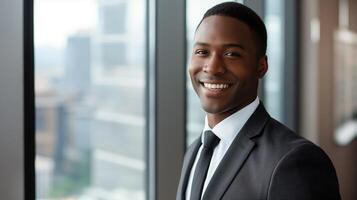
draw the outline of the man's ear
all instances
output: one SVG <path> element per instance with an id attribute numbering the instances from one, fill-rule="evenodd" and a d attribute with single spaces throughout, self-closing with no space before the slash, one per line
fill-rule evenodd
<path id="1" fill-rule="evenodd" d="M 268 69 L 268 59 L 266 55 L 265 55 L 261 57 L 258 62 L 258 74 L 259 78 L 263 78 L 266 73 Z"/>

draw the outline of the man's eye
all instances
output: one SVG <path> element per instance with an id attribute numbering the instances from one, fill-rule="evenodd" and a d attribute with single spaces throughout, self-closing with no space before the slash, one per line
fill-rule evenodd
<path id="1" fill-rule="evenodd" d="M 208 54 L 208 51 L 204 50 L 196 50 L 195 53 L 195 55 L 204 55 Z"/>
<path id="2" fill-rule="evenodd" d="M 226 54 L 225 52 L 225 56 L 234 57 L 241 57 L 241 54 L 237 52 L 227 52 Z"/>

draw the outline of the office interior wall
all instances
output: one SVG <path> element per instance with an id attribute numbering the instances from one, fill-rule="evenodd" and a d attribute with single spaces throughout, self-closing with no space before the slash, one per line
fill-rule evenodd
<path id="1" fill-rule="evenodd" d="M 355 32 L 357 32 L 357 1 L 351 0 L 348 1 L 349 15 L 349 28 Z"/>
<path id="2" fill-rule="evenodd" d="M 301 2 L 301 6 L 300 33 L 300 37 L 301 45 L 300 43 L 301 59 L 300 76 L 302 80 L 300 82 L 300 117 L 300 125 L 301 135 L 310 140 L 317 143 L 317 109 L 318 96 L 317 93 L 317 82 L 316 78 L 318 73 L 316 55 L 317 57 L 317 43 L 318 37 L 313 34 L 318 33 L 319 29 L 317 11 L 318 4 L 317 0 L 305 0 Z"/>
<path id="3" fill-rule="evenodd" d="M 0 3 L 0 161 L 0 189 L 1 199 L 14 200 L 20 200 L 24 199 L 24 172 L 23 149 L 24 148 L 23 137 L 23 80 L 22 76 L 23 72 L 23 12 L 23 1 L 19 0 L 2 0 Z"/>
<path id="4" fill-rule="evenodd" d="M 340 184 L 340 188 L 342 199 L 349 200 L 357 199 L 357 191 L 354 189 L 357 183 L 357 158 L 355 154 L 357 151 L 357 143 L 356 139 L 350 143 L 344 146 L 338 145 L 334 138 L 334 117 L 335 93 L 334 76 L 335 68 L 338 67 L 335 63 L 334 34 L 338 29 L 339 19 L 339 0 L 332 0 L 327 1 L 323 0 L 303 0 L 301 3 L 300 34 L 301 47 L 300 52 L 301 57 L 300 76 L 300 100 L 301 104 L 300 125 L 301 134 L 319 145 L 325 150 L 332 160 L 336 169 Z M 349 30 L 357 33 L 357 22 L 356 18 L 357 8 L 357 2 L 352 0 L 340 0 L 341 1 L 348 1 L 349 15 Z"/>

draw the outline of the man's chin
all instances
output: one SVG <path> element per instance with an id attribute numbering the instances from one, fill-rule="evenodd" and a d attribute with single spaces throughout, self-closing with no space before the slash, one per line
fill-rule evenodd
<path id="1" fill-rule="evenodd" d="M 219 114 L 225 111 L 223 110 L 225 109 L 220 108 L 222 107 L 218 105 L 213 105 L 201 104 L 203 109 L 206 113 L 213 114 Z"/>
<path id="2" fill-rule="evenodd" d="M 240 108 L 239 106 L 233 106 L 231 107 L 227 105 L 208 104 L 203 104 L 201 101 L 201 105 L 203 109 L 207 114 L 218 115 L 226 115 L 228 116 L 241 109 Z"/>

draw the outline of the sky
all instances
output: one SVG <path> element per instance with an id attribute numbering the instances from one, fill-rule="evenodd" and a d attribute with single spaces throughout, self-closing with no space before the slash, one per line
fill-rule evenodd
<path id="1" fill-rule="evenodd" d="M 34 24 L 35 46 L 48 46 L 60 48 L 65 46 L 66 43 L 66 39 L 69 35 L 84 31 L 89 31 L 93 30 L 97 23 L 97 15 L 98 9 L 97 5 L 96 0 L 34 0 Z"/>

